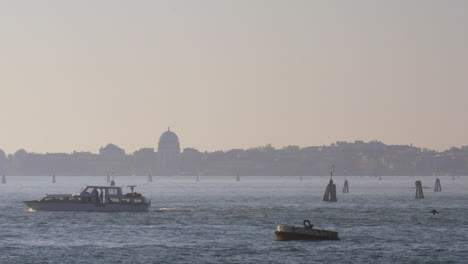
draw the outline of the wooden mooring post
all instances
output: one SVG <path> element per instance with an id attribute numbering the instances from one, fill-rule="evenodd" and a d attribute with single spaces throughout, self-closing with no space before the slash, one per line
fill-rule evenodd
<path id="1" fill-rule="evenodd" d="M 343 191 L 341 192 L 345 193 L 349 193 L 349 186 L 348 181 L 349 180 L 345 179 L 344 185 L 343 187 Z"/>
<path id="2" fill-rule="evenodd" d="M 324 196 L 322 201 L 336 202 L 337 200 L 336 189 L 336 185 L 334 184 L 332 179 L 330 179 L 329 183 L 326 188 Z"/>
<path id="3" fill-rule="evenodd" d="M 441 192 L 442 190 L 440 180 L 439 178 L 436 178 L 434 190 L 434 192 Z"/>
<path id="4" fill-rule="evenodd" d="M 330 179 L 329 183 L 326 188 L 324 196 L 322 201 L 336 202 L 337 200 L 336 189 L 336 185 L 334 184 L 332 179 L 335 166 L 333 165 L 332 164 L 330 171 Z"/>
<path id="5" fill-rule="evenodd" d="M 415 182 L 416 190 L 415 200 L 416 199 L 423 199 L 424 197 L 422 184 L 423 183 L 419 180 Z"/>

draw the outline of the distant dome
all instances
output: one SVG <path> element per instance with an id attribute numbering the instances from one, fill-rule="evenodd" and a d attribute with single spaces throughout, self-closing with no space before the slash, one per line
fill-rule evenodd
<path id="1" fill-rule="evenodd" d="M 169 129 L 161 135 L 159 141 L 158 148 L 158 152 L 175 152 L 180 153 L 180 146 L 178 136 L 173 132 Z"/>

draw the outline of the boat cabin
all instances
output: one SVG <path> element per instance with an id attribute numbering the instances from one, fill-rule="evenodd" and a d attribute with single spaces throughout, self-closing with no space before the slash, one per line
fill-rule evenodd
<path id="1" fill-rule="evenodd" d="M 146 201 L 141 195 L 133 190 L 134 186 L 128 186 L 131 188 L 131 192 L 124 195 L 121 187 L 109 186 L 84 186 L 78 194 L 48 194 L 40 201 L 47 202 L 90 202 L 100 204 L 109 204 L 113 203 L 128 204 L 136 204 L 145 203 Z"/>

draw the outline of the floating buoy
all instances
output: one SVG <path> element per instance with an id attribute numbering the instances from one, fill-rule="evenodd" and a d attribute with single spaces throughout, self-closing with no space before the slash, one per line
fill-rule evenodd
<path id="1" fill-rule="evenodd" d="M 56 183 L 56 178 L 55 173 L 52 178 L 52 183 Z"/>
<path id="2" fill-rule="evenodd" d="M 6 184 L 6 179 L 5 175 L 3 175 L 2 180 L 2 184 Z"/>
<path id="3" fill-rule="evenodd" d="M 338 232 L 320 229 L 314 229 L 312 225 L 309 220 L 304 220 L 304 227 L 289 226 L 281 225 L 277 226 L 277 230 L 275 230 L 276 240 L 280 241 L 295 240 L 339 240 Z"/>
<path id="4" fill-rule="evenodd" d="M 239 174 L 237 174 L 236 179 L 237 182 L 240 182 L 240 178 Z"/>
<path id="5" fill-rule="evenodd" d="M 150 182 L 152 182 L 153 181 L 151 173 L 150 175 L 149 173 L 147 181 Z"/>
<path id="6" fill-rule="evenodd" d="M 112 176 L 112 180 L 111 181 L 110 186 L 115 186 L 114 176 Z"/>

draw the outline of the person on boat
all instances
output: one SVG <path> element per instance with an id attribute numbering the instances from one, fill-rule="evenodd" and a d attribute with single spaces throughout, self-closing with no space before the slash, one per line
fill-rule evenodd
<path id="1" fill-rule="evenodd" d="M 99 195 L 97 190 L 95 189 L 94 188 L 92 192 L 95 200 L 96 205 L 97 204 L 99 203 Z"/>
<path id="2" fill-rule="evenodd" d="M 103 196 L 104 190 L 101 189 L 100 196 L 99 194 L 100 203 L 103 203 Z"/>

